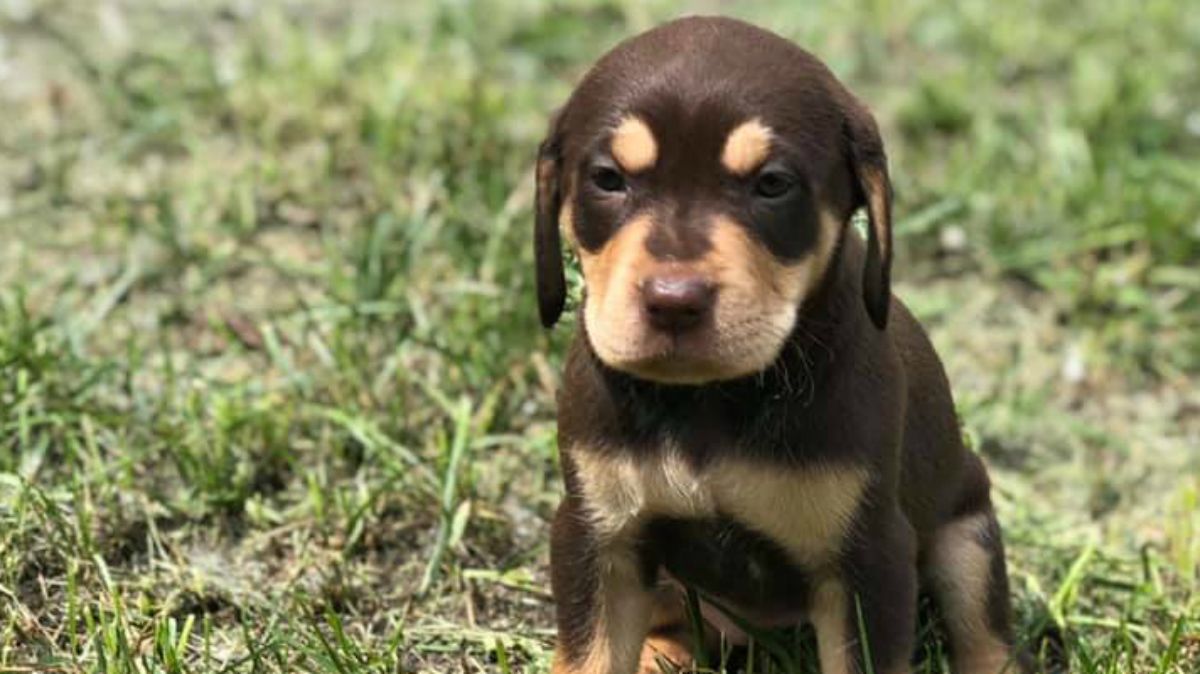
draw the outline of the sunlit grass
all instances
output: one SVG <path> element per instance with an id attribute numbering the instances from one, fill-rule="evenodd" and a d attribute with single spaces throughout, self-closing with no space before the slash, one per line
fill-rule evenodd
<path id="1" fill-rule="evenodd" d="M 747 3 L 521 2 L 100 3 L 0 2 L 0 524 L 0 671 L 206 672 L 547 671 L 553 629 L 546 571 L 548 520 L 560 495 L 552 419 L 558 367 L 571 327 L 541 332 L 534 314 L 530 241 L 532 156 L 550 115 L 588 64 L 618 39 L 682 11 L 735 11 L 796 39 L 827 61 L 880 116 L 897 188 L 900 293 L 930 329 L 951 374 L 966 434 L 992 467 L 1022 638 L 1041 650 L 1060 632 L 1073 671 L 1193 673 L 1197 666 L 1200 452 L 1200 102 L 1200 14 L 1180 3 Z M 811 636 L 804 632 L 765 635 L 746 663 L 757 673 L 812 668 Z M 918 672 L 945 671 L 933 620 L 923 622 Z"/>

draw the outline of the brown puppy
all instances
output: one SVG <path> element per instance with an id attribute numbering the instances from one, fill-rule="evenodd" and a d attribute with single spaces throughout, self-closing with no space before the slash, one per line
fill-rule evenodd
<path id="1" fill-rule="evenodd" d="M 580 256 L 586 288 L 578 335 L 568 356 L 557 421 L 567 493 L 552 528 L 552 575 L 559 634 L 554 673 L 619 674 L 656 671 L 657 655 L 688 665 L 690 637 L 677 583 L 694 585 L 706 599 L 711 631 L 739 638 L 717 606 L 759 625 L 813 624 L 823 674 L 905 672 L 913 650 L 918 583 L 927 584 L 945 617 L 956 674 L 1016 672 L 1003 548 L 983 464 L 963 447 L 944 370 L 921 328 L 890 291 L 890 189 L 883 144 L 870 114 L 815 57 L 770 32 L 730 19 L 690 18 L 667 24 L 621 44 L 595 64 L 555 120 L 538 157 L 536 251 L 539 308 L 547 327 L 557 321 L 566 298 L 559 230 Z M 866 246 L 847 222 L 864 206 L 870 223 Z"/>

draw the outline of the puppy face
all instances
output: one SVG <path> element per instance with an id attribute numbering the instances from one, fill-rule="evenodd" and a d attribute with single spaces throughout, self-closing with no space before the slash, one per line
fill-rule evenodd
<path id="1" fill-rule="evenodd" d="M 865 127 L 879 145 L 873 122 L 817 60 L 783 39 L 743 23 L 723 19 L 689 19 L 668 24 L 620 45 L 601 60 L 585 78 L 559 116 L 539 158 L 538 263 L 543 320 L 556 318 L 554 278 L 559 230 L 580 256 L 586 287 L 582 321 L 592 350 L 609 366 L 649 380 L 679 384 L 696 384 L 748 375 L 770 366 L 794 329 L 798 314 L 821 284 L 850 214 L 860 202 L 871 206 L 874 190 L 886 191 L 886 170 L 864 164 L 856 154 L 854 134 Z M 875 199 L 879 208 L 886 210 L 886 199 Z"/>
<path id="2" fill-rule="evenodd" d="M 561 225 L 575 243 L 585 277 L 584 326 L 593 351 L 609 366 L 649 379 L 672 383 L 696 383 L 731 378 L 762 370 L 774 360 L 793 327 L 798 307 L 823 273 L 840 232 L 840 217 L 829 210 L 804 172 L 804 165 L 766 121 L 709 103 L 686 115 L 687 101 L 678 101 L 668 110 L 654 109 L 670 99 L 660 90 L 643 105 L 620 111 L 617 123 L 606 127 L 578 161 Z"/>

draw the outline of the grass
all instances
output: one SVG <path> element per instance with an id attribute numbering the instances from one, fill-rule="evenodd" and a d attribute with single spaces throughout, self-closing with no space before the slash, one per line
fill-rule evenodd
<path id="1" fill-rule="evenodd" d="M 1200 14 L 1177 2 L 862 2 L 650 4 L 618 1 L 202 3 L 29 1 L 0 3 L 0 542 L 0 672 L 547 672 L 552 634 L 547 575 L 547 521 L 559 497 L 552 397 L 569 328 L 543 334 L 535 321 L 531 282 L 531 158 L 548 116 L 589 62 L 620 38 L 682 11 L 735 11 L 796 39 L 821 56 L 875 108 L 887 136 L 898 197 L 899 291 L 928 326 L 949 369 L 968 436 L 993 469 L 1022 637 L 1037 645 L 1048 624 L 1061 633 L 1072 672 L 1190 674 L 1200 667 L 1200 193 Z M 929 638 L 920 671 L 945 671 L 937 640 Z M 766 648 L 751 658 L 755 672 L 783 671 Z M 812 647 L 803 634 L 771 637 L 786 646 Z"/>

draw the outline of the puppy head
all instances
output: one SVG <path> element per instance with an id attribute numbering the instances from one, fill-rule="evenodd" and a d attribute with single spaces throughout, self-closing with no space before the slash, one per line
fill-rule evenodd
<path id="1" fill-rule="evenodd" d="M 871 222 L 862 289 L 866 310 L 877 328 L 885 328 L 890 291 L 890 189 L 882 143 L 871 115 L 815 57 L 770 32 L 731 19 L 693 18 L 672 22 L 622 43 L 593 66 L 558 115 L 539 151 L 535 235 L 539 306 L 543 323 L 550 327 L 562 312 L 565 292 L 560 245 L 560 230 L 580 256 L 586 288 L 582 318 L 590 346 L 605 364 L 639 377 L 667 383 L 694 384 L 739 377 L 765 369 L 777 358 L 806 302 L 821 285 L 852 211 L 865 204 Z"/>

